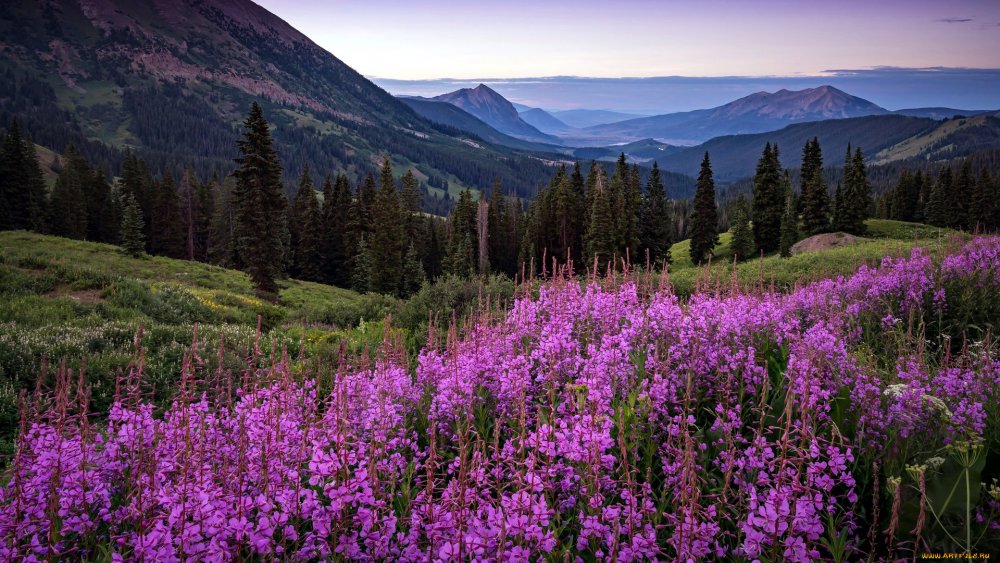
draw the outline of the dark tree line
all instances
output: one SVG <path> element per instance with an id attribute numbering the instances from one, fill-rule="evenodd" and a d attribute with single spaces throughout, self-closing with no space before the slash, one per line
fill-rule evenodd
<path id="1" fill-rule="evenodd" d="M 965 159 L 956 167 L 948 165 L 942 166 L 936 171 L 929 170 L 903 171 L 894 187 L 877 199 L 875 206 L 876 217 L 921 222 L 935 226 L 974 231 L 995 231 L 1000 229 L 1000 177 L 991 176 L 989 162 L 976 164 L 972 159 Z"/>
<path id="2" fill-rule="evenodd" d="M 793 189 L 793 176 L 781 168 L 777 146 L 766 145 L 756 168 L 752 197 L 719 206 L 709 155 L 705 154 L 692 200 L 669 200 L 656 164 L 646 175 L 622 154 L 609 172 L 602 163 L 559 167 L 525 210 L 521 197 L 505 191 L 499 179 L 476 197 L 470 189 L 438 200 L 451 209 L 446 218 L 423 213 L 431 196 L 418 171 L 409 168 L 397 176 L 388 157 L 355 183 L 344 173 L 317 180 L 304 164 L 293 189 L 286 188 L 284 169 L 262 108 L 254 103 L 239 134 L 235 173 L 202 177 L 191 167 L 155 176 L 144 159 L 130 152 L 122 156 L 121 174 L 114 183 L 71 145 L 60 158 L 55 185 L 48 191 L 35 150 L 15 122 L 5 133 L 0 151 L 0 229 L 24 229 L 120 245 L 128 255 L 148 253 L 245 269 L 262 293 L 275 294 L 278 279 L 287 276 L 370 292 L 407 296 L 443 274 L 465 276 L 501 273 L 513 278 L 527 266 L 543 273 L 554 262 L 606 268 L 623 260 L 659 266 L 671 260 L 671 242 L 691 237 L 691 259 L 698 264 L 710 259 L 724 227 L 732 230 L 732 250 L 739 260 L 776 251 L 786 256 L 800 236 L 838 230 L 862 234 L 865 219 L 874 212 L 881 216 L 966 229 L 997 229 L 1000 183 L 983 168 L 977 172 L 969 159 L 960 168 L 943 167 L 933 176 L 922 171 L 903 171 L 895 188 L 874 202 L 861 149 L 849 149 L 833 195 L 825 179 L 821 148 L 815 138 L 804 146 L 797 191 Z"/>

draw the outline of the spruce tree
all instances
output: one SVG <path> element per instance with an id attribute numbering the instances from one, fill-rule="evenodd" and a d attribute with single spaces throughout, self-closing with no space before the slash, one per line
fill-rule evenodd
<path id="1" fill-rule="evenodd" d="M 281 184 L 281 165 L 273 145 L 268 124 L 260 107 L 255 101 L 244 123 L 243 138 L 236 142 L 241 156 L 235 160 L 239 168 L 234 172 L 236 183 L 234 195 L 236 245 L 241 261 L 258 291 L 270 294 L 277 294 L 278 287 L 276 281 L 283 273 L 287 227 L 285 223 L 286 203 Z"/>
<path id="2" fill-rule="evenodd" d="M 289 230 L 292 240 L 292 262 L 291 273 L 300 279 L 314 281 L 321 281 L 322 261 L 322 214 L 307 165 L 300 179 L 299 188 L 290 211 Z"/>
<path id="3" fill-rule="evenodd" d="M 328 176 L 324 182 L 323 227 L 324 240 L 323 257 L 325 265 L 325 278 L 328 283 L 342 287 L 350 287 L 350 272 L 352 249 L 349 245 L 351 239 L 349 229 L 352 198 L 350 184 L 346 175 L 340 174 L 333 183 Z"/>
<path id="4" fill-rule="evenodd" d="M 403 216 L 390 162 L 387 156 L 383 161 L 380 178 L 381 185 L 376 197 L 372 213 L 374 228 L 368 240 L 368 251 L 372 268 L 369 273 L 369 291 L 397 296 L 401 285 L 404 236 Z"/>
<path id="5" fill-rule="evenodd" d="M 588 265 L 595 257 L 601 270 L 606 268 L 611 261 L 615 259 L 618 249 L 615 238 L 614 201 L 614 194 L 607 184 L 603 169 L 598 163 L 593 166 L 595 182 L 590 194 L 591 208 L 589 214 L 589 221 L 587 237 Z"/>
<path id="6" fill-rule="evenodd" d="M 33 143 L 21 135 L 18 123 L 13 121 L 4 138 L 0 152 L 0 230 L 9 229 L 22 229 L 42 232 L 46 231 L 47 215 L 46 185 Z"/>
<path id="7" fill-rule="evenodd" d="M 213 182 L 215 193 L 214 201 L 216 202 L 211 221 L 210 234 L 209 261 L 214 264 L 233 269 L 243 269 L 237 249 L 235 230 L 236 230 L 235 183 L 233 177 L 228 177 L 221 182 Z"/>
<path id="8" fill-rule="evenodd" d="M 357 244 L 353 257 L 353 265 L 351 269 L 351 289 L 359 293 L 367 293 L 369 290 L 369 285 L 372 269 L 372 265 L 366 239 L 366 235 L 362 235 Z"/>
<path id="9" fill-rule="evenodd" d="M 796 207 L 794 203 L 794 195 L 792 190 L 791 183 L 786 172 L 784 183 L 786 198 L 785 210 L 782 217 L 780 243 L 779 248 L 780 256 L 785 257 L 791 256 L 791 248 L 799 239 L 798 217 L 796 213 Z"/>
<path id="10" fill-rule="evenodd" d="M 671 262 L 670 250 L 671 246 L 671 219 L 669 209 L 669 204 L 664 187 L 662 183 L 658 164 L 654 161 L 647 184 L 646 194 L 642 199 L 640 210 L 640 254 L 648 250 L 650 260 L 652 264 L 658 265 L 664 262 Z"/>
<path id="11" fill-rule="evenodd" d="M 772 147 L 768 142 L 758 162 L 755 175 L 753 179 L 753 196 L 751 214 L 755 243 L 759 249 L 766 253 L 777 250 L 780 245 L 780 230 L 781 220 L 785 207 L 785 199 L 782 183 L 781 165 L 777 146 Z"/>
<path id="12" fill-rule="evenodd" d="M 993 190 L 993 182 L 987 169 L 983 167 L 978 178 L 975 183 L 971 199 L 970 212 L 970 229 L 974 231 L 992 231 L 996 229 L 998 220 L 998 214 L 997 204 Z"/>
<path id="13" fill-rule="evenodd" d="M 713 175 L 708 152 L 706 152 L 703 159 L 700 172 L 697 180 L 691 226 L 690 256 L 693 263 L 700 264 L 705 261 L 714 253 L 714 249 L 719 240 L 718 229 L 718 216 Z"/>
<path id="14" fill-rule="evenodd" d="M 445 272 L 461 276 L 466 276 L 472 273 L 477 262 L 475 251 L 476 229 L 476 222 L 477 206 L 468 190 L 463 190 L 459 197 L 458 202 L 451 216 L 447 255 L 445 262 Z"/>
<path id="15" fill-rule="evenodd" d="M 403 260 L 403 266 L 400 296 L 404 298 L 409 297 L 418 292 L 426 279 L 426 277 L 423 266 L 420 261 L 418 252 L 415 244 L 410 242 Z"/>
<path id="16" fill-rule="evenodd" d="M 125 193 L 123 197 L 124 207 L 123 215 L 120 230 L 120 234 L 122 251 L 127 255 L 133 257 L 140 257 L 145 254 L 144 228 L 141 209 L 135 197 L 130 193 Z"/>
<path id="17" fill-rule="evenodd" d="M 828 231 L 830 227 L 830 200 L 827 187 L 822 172 L 822 154 L 818 138 L 814 137 L 811 141 L 807 142 L 803 150 L 803 156 L 801 172 L 801 203 L 803 218 L 803 230 L 808 236 Z"/>
<path id="18" fill-rule="evenodd" d="M 87 205 L 85 197 L 85 186 L 93 181 L 91 171 L 75 147 L 69 146 L 64 156 L 64 164 L 56 180 L 51 199 L 49 223 L 53 234 L 69 238 L 84 239 L 87 233 Z"/>
<path id="19" fill-rule="evenodd" d="M 756 256 L 756 248 L 750 223 L 748 205 L 745 196 L 741 194 L 738 198 L 732 221 L 730 247 L 731 251 L 737 260 L 742 261 Z"/>
<path id="20" fill-rule="evenodd" d="M 949 195 L 949 201 L 948 226 L 955 229 L 970 229 L 970 218 L 973 213 L 970 206 L 974 190 L 974 181 L 971 169 L 971 163 L 969 159 L 964 159 Z"/>
<path id="21" fill-rule="evenodd" d="M 180 206 L 180 201 L 172 175 L 167 173 L 157 188 L 157 197 L 152 220 L 153 224 L 151 245 L 152 253 L 173 258 L 184 258 L 186 254 L 185 247 L 186 236 Z"/>
<path id="22" fill-rule="evenodd" d="M 872 203 L 871 196 L 871 186 L 868 180 L 863 155 L 858 147 L 852 156 L 851 147 L 848 146 L 844 169 L 844 184 L 838 206 L 838 230 L 857 235 L 862 235 L 867 231 L 864 222 L 868 215 Z"/>
<path id="23" fill-rule="evenodd" d="M 952 175 L 950 167 L 944 166 L 941 170 L 930 192 L 929 198 L 924 213 L 927 223 L 933 226 L 942 227 L 948 226 L 950 217 L 949 211 L 951 203 L 949 200 L 952 186 Z"/>

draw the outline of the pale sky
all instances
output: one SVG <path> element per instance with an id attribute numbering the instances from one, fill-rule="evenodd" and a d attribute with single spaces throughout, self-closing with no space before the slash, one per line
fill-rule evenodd
<path id="1" fill-rule="evenodd" d="M 259 4 L 282 18 L 365 76 L 399 79 L 554 76 L 629 77 L 674 76 L 787 76 L 818 75 L 829 69 L 860 69 L 884 66 L 1000 68 L 1000 0 L 742 0 L 626 0 L 617 2 L 516 0 L 507 2 L 440 0 L 425 1 L 257 0 Z"/>

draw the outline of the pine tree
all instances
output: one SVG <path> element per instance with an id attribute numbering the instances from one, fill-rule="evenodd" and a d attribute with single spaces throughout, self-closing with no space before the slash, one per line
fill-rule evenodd
<path id="1" fill-rule="evenodd" d="M 868 180 L 863 156 L 859 147 L 852 156 L 850 146 L 848 146 L 844 169 L 844 184 L 838 206 L 838 230 L 857 235 L 863 235 L 866 231 L 865 220 L 868 216 L 872 202 L 871 197 L 871 185 Z"/>
<path id="2" fill-rule="evenodd" d="M 447 257 L 445 261 L 445 272 L 461 276 L 470 275 L 474 270 L 477 261 L 474 242 L 477 238 L 476 223 L 477 205 L 472 200 L 471 192 L 464 189 L 452 214 L 448 244 Z"/>
<path id="3" fill-rule="evenodd" d="M 372 212 L 374 228 L 368 241 L 368 251 L 372 267 L 369 273 L 369 291 L 392 295 L 398 294 L 402 277 L 404 233 L 402 221 L 403 214 L 401 210 L 398 194 L 389 159 L 385 157 L 383 163 L 380 178 L 381 187 L 377 194 Z"/>
<path id="4" fill-rule="evenodd" d="M 948 226 L 955 229 L 969 229 L 971 212 L 970 205 L 974 189 L 974 181 L 971 169 L 971 163 L 969 159 L 965 159 L 962 163 L 949 195 L 949 201 Z"/>
<path id="5" fill-rule="evenodd" d="M 748 205 L 745 197 L 741 194 L 738 198 L 734 215 L 732 220 L 730 248 L 737 260 L 742 261 L 756 256 L 756 246 L 753 237 L 753 232 L 750 225 Z"/>
<path id="6" fill-rule="evenodd" d="M 52 194 L 50 208 L 50 216 L 49 223 L 53 234 L 69 238 L 84 239 L 87 233 L 87 208 L 84 186 L 92 182 L 92 172 L 74 146 L 70 146 L 66 151 L 64 158 L 65 163 L 58 176 Z"/>
<path id="7" fill-rule="evenodd" d="M 340 174 L 333 183 L 328 176 L 324 182 L 323 226 L 324 242 L 323 253 L 325 278 L 328 283 L 342 287 L 349 287 L 351 282 L 350 271 L 352 253 L 350 245 L 351 238 L 349 233 L 350 213 L 352 205 L 352 196 L 349 182 L 345 174 Z"/>
<path id="8" fill-rule="evenodd" d="M 827 187 L 822 172 L 822 154 L 818 139 L 814 137 L 811 141 L 807 142 L 803 150 L 803 156 L 801 172 L 801 199 L 803 219 L 803 230 L 808 236 L 828 231 L 830 227 L 830 200 Z"/>
<path id="9" fill-rule="evenodd" d="M 117 237 L 119 221 L 115 221 L 112 204 L 111 189 L 106 177 L 102 171 L 95 171 L 90 176 L 90 181 L 83 184 L 87 210 L 87 240 L 110 243 Z"/>
<path id="10" fill-rule="evenodd" d="M 944 166 L 941 170 L 930 192 L 929 198 L 924 213 L 927 223 L 933 226 L 944 227 L 949 224 L 949 209 L 951 204 L 949 200 L 952 184 L 952 172 L 950 167 Z"/>
<path id="11" fill-rule="evenodd" d="M 196 225 L 194 230 L 195 242 L 195 259 L 204 262 L 209 262 L 209 250 L 212 244 L 212 222 L 215 211 L 215 202 L 217 177 L 208 182 L 196 182 L 197 212 L 195 217 Z M 190 176 L 194 178 L 192 171 Z"/>
<path id="12" fill-rule="evenodd" d="M 622 253 L 632 261 L 640 260 L 639 254 L 639 215 L 642 196 L 641 181 L 641 175 L 638 165 L 634 164 L 630 169 L 623 196 L 622 223 L 622 238 L 623 242 Z"/>
<path id="13" fill-rule="evenodd" d="M 211 222 L 210 246 L 208 250 L 210 262 L 227 268 L 242 269 L 242 264 L 237 250 L 236 233 L 235 181 L 231 176 L 220 182 L 212 182 L 216 193 L 214 199 L 216 203 Z"/>
<path id="14" fill-rule="evenodd" d="M 186 239 L 183 220 L 180 207 L 180 202 L 172 175 L 167 173 L 157 188 L 157 198 L 153 215 L 153 224 L 151 246 L 152 253 L 173 258 L 182 258 L 186 256 L 185 243 Z"/>
<path id="15" fill-rule="evenodd" d="M 133 257 L 140 257 L 145 254 L 144 228 L 141 209 L 135 197 L 130 193 L 124 193 L 124 210 L 120 230 L 121 243 L 122 251 L 127 255 Z"/>
<path id="16" fill-rule="evenodd" d="M 799 239 L 798 217 L 796 213 L 796 207 L 794 203 L 794 194 L 792 190 L 791 183 L 786 172 L 784 183 L 783 181 L 786 197 L 785 209 L 782 218 L 779 249 L 781 257 L 787 257 L 791 256 L 791 248 Z"/>
<path id="17" fill-rule="evenodd" d="M 618 246 L 615 239 L 614 200 L 614 194 L 611 188 L 607 184 L 603 168 L 598 164 L 593 164 L 592 171 L 595 182 L 589 193 L 591 202 L 590 217 L 587 236 L 587 246 L 589 257 L 588 263 L 595 258 L 602 270 L 607 268 L 618 252 Z"/>
<path id="18" fill-rule="evenodd" d="M 976 180 L 971 199 L 970 214 L 970 228 L 974 231 L 992 231 L 997 228 L 998 216 L 997 204 L 993 191 L 993 182 L 987 169 L 983 168 L 978 179 Z"/>
<path id="19" fill-rule="evenodd" d="M 353 257 L 353 266 L 351 270 L 351 289 L 359 293 L 367 293 L 369 290 L 369 285 L 372 268 L 372 264 L 366 239 L 366 235 L 362 235 L 357 244 Z"/>
<path id="20" fill-rule="evenodd" d="M 692 224 L 690 246 L 690 256 L 693 263 L 700 264 L 705 261 L 714 253 L 714 249 L 719 240 L 718 229 L 718 216 L 713 175 L 708 152 L 706 152 L 703 159 L 700 172 L 697 180 L 692 218 Z"/>
<path id="21" fill-rule="evenodd" d="M 290 211 L 289 230 L 292 239 L 291 248 L 293 260 L 291 270 L 292 275 L 304 280 L 321 281 L 322 261 L 322 215 L 307 165 L 300 178 L 299 188 Z"/>
<path id="22" fill-rule="evenodd" d="M 661 180 L 658 164 L 654 161 L 647 184 L 647 190 L 640 207 L 640 249 L 640 253 L 648 251 L 649 259 L 652 264 L 659 265 L 664 262 L 671 263 L 670 251 L 671 245 L 671 219 L 669 211 L 669 204 L 664 187 Z"/>
<path id="23" fill-rule="evenodd" d="M 782 183 L 781 165 L 777 146 L 772 147 L 768 142 L 757 165 L 753 183 L 753 195 L 751 215 L 755 242 L 758 248 L 766 253 L 777 250 L 780 245 L 780 226 L 785 207 L 785 199 Z"/>
<path id="24" fill-rule="evenodd" d="M 408 247 L 404 258 L 400 296 L 405 298 L 413 295 L 419 291 L 426 279 L 424 268 L 420 261 L 417 249 L 415 244 L 411 242 Z"/>
<path id="25" fill-rule="evenodd" d="M 286 249 L 284 241 L 287 234 L 285 216 L 287 203 L 281 187 L 281 166 L 276 152 L 273 147 L 269 127 L 261 108 L 255 101 L 244 123 L 243 138 L 236 142 L 241 155 L 237 160 L 235 199 L 235 226 L 237 249 L 240 257 L 255 286 L 259 291 L 270 294 L 278 293 L 277 278 L 282 275 Z"/>
<path id="26" fill-rule="evenodd" d="M 0 230 L 9 229 L 21 229 L 45 232 L 47 209 L 46 188 L 43 176 L 33 144 L 21 135 L 17 121 L 13 121 L 4 138 L 0 152 Z"/>
<path id="27" fill-rule="evenodd" d="M 198 197 L 197 183 L 193 176 L 193 172 L 187 168 L 182 176 L 178 190 L 179 202 L 184 225 L 185 251 L 186 260 L 194 261 L 197 255 L 198 239 L 197 232 L 199 228 L 200 211 L 199 207 L 200 201 Z"/>

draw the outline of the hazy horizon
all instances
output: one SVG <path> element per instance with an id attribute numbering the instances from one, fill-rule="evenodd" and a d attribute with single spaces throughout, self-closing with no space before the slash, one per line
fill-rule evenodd
<path id="1" fill-rule="evenodd" d="M 413 95 L 429 97 L 462 88 L 474 87 L 480 83 L 486 84 L 513 102 L 548 110 L 597 109 L 649 115 L 714 107 L 759 91 L 795 90 L 830 85 L 891 110 L 938 106 L 967 110 L 1000 109 L 1000 69 L 937 68 L 931 69 L 882 68 L 832 71 L 822 76 L 767 76 L 689 77 L 679 76 L 636 78 L 550 77 L 500 78 L 405 80 L 368 76 L 370 80 L 395 95 Z"/>
<path id="2" fill-rule="evenodd" d="M 262 5 L 356 70 L 395 95 L 434 95 L 484 82 L 515 102 L 547 109 L 591 108 L 651 114 L 713 107 L 754 92 L 831 85 L 890 109 L 930 106 L 982 109 L 1000 108 L 1000 3 L 992 0 L 961 0 L 945 3 L 928 0 L 890 0 L 874 3 L 858 0 L 829 3 L 770 0 L 732 4 L 717 0 L 661 2 L 626 0 L 611 7 L 591 0 L 543 2 L 470 3 L 451 0 L 429 3 L 371 0 L 365 3 L 315 0 L 256 0 Z"/>

